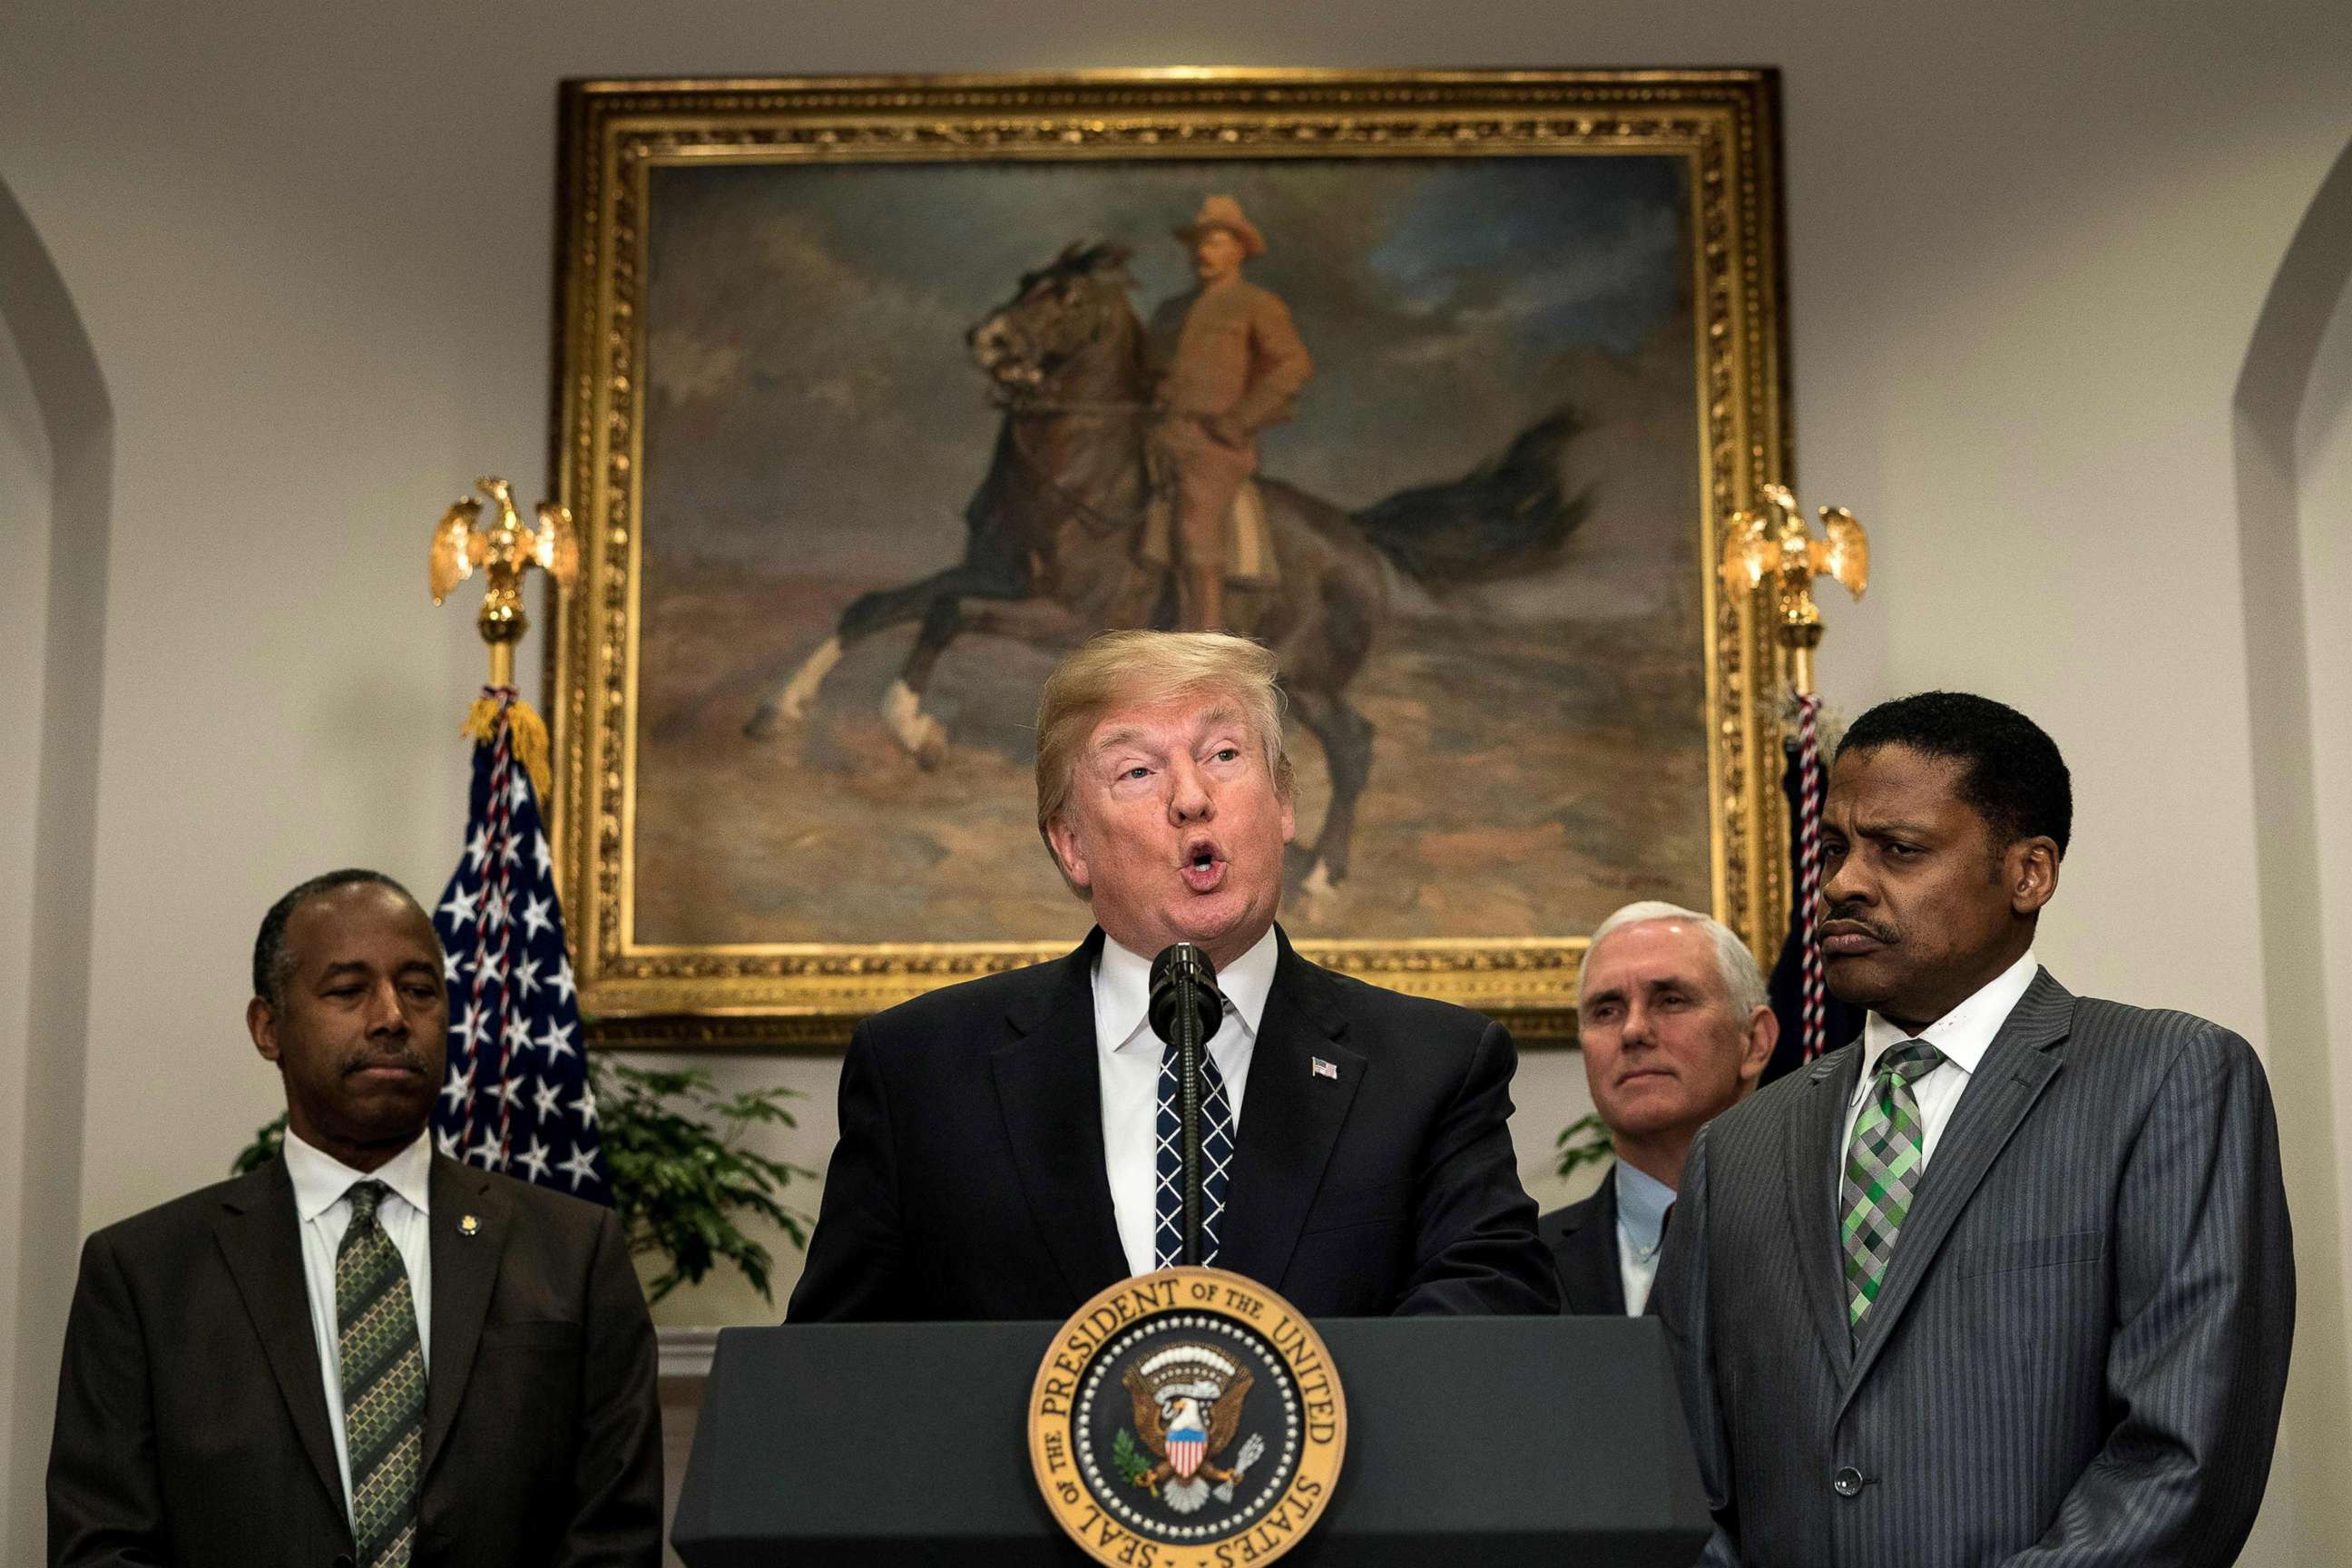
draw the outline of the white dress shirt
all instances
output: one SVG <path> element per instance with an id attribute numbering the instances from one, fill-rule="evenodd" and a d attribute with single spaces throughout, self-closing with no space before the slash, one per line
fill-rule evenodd
<path id="1" fill-rule="evenodd" d="M 292 1184 L 300 1234 L 302 1260 L 331 1430 L 348 1514 L 352 1484 L 340 1373 L 340 1338 L 335 1280 L 336 1255 L 352 1219 L 349 1188 L 364 1181 L 379 1181 L 391 1190 L 378 1207 L 378 1221 L 400 1256 L 409 1279 L 422 1349 L 429 1375 L 431 1274 L 428 1187 L 432 1156 L 429 1132 L 372 1173 L 353 1170 L 289 1132 L 284 1142 L 284 1156 Z"/>
<path id="2" fill-rule="evenodd" d="M 1622 1281 L 1628 1316 L 1642 1316 L 1656 1274 L 1664 1236 L 1664 1215 L 1676 1199 L 1676 1191 L 1620 1159 L 1613 1167 L 1617 1215 L 1617 1240 Z"/>
<path id="3" fill-rule="evenodd" d="M 1865 1018 L 1862 1068 L 1836 1154 L 1841 1176 L 1861 1110 L 1870 1093 L 1872 1073 L 1887 1050 L 1914 1037 L 1937 1047 L 1946 1059 L 1912 1083 L 1923 1124 L 1922 1171 L 1932 1161 L 1938 1141 L 1969 1080 L 2003 1024 L 2032 984 L 2039 965 L 2031 950 L 2002 973 L 1915 1037 L 1874 1012 Z"/>
<path id="4" fill-rule="evenodd" d="M 1093 979 L 1105 1157 L 1118 1237 L 1132 1274 L 1149 1273 L 1155 1267 L 1158 1084 L 1165 1046 L 1150 1029 L 1148 1010 L 1150 962 L 1106 937 Z M 1216 975 L 1225 1000 L 1223 1015 L 1206 1046 L 1227 1094 L 1236 1148 L 1249 1067 L 1279 952 L 1271 927 L 1258 942 Z"/>

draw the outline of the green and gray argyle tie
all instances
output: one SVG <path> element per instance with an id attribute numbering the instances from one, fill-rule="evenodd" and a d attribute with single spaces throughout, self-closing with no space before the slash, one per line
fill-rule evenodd
<path id="1" fill-rule="evenodd" d="M 1906 1220 L 1923 1173 L 1924 1128 L 1913 1085 L 1944 1061 L 1943 1053 L 1925 1042 L 1910 1039 L 1885 1051 L 1873 1071 L 1869 1097 L 1859 1113 L 1844 1163 L 1842 1237 L 1849 1299 L 1849 1329 L 1855 1335 L 1880 1293 L 1900 1227 Z"/>
<path id="2" fill-rule="evenodd" d="M 379 1221 L 378 1209 L 389 1189 L 372 1180 L 349 1189 L 352 1217 L 336 1256 L 336 1287 L 340 1365 L 352 1492 L 352 1523 L 361 1568 L 404 1568 L 409 1563 L 415 1527 L 426 1384 L 425 1371 L 411 1287 L 402 1258 Z"/>

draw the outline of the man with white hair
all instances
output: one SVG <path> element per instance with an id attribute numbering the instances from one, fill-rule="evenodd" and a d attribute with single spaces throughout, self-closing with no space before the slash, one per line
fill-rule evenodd
<path id="1" fill-rule="evenodd" d="M 1646 1303 L 1685 1156 L 1700 1127 L 1752 1091 L 1772 1053 L 1779 1028 L 1758 968 L 1743 942 L 1718 921 L 1671 903 L 1650 900 L 1625 905 L 1594 931 L 1580 976 L 1579 1032 L 1591 1098 L 1611 1134 L 1616 1163 L 1591 1196 L 1541 1217 L 1538 1233 L 1552 1253 L 1567 1312 L 1640 1315 Z"/>
<path id="2" fill-rule="evenodd" d="M 1146 1016 L 1152 957 L 1175 942 L 1193 943 L 1213 965 L 1224 1005 L 1202 1056 L 1203 1260 L 1263 1282 L 1311 1317 L 1555 1311 L 1557 1289 L 1517 1172 L 1507 1129 L 1516 1052 L 1507 1030 L 1467 1009 L 1380 989 L 1307 962 L 1275 924 L 1295 814 L 1272 652 L 1220 633 L 1106 633 L 1065 660 L 1047 681 L 1039 705 L 1035 819 L 1063 879 L 1089 909 L 1095 929 L 1065 958 L 933 991 L 861 1024 L 844 1060 L 837 1142 L 792 1320 L 1059 1319 L 1117 1280 L 1170 1265 L 1182 1242 L 1176 1068 Z"/>

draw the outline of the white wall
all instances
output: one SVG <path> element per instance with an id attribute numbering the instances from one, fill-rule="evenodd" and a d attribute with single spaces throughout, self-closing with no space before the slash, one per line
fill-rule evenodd
<path id="1" fill-rule="evenodd" d="M 29 994 L 34 918 L 35 814 L 12 805 L 33 802 L 37 792 L 50 519 L 48 441 L 15 338 L 0 324 L 0 1173 L 13 1178 L 23 1167 L 27 1107 L 24 1094 L 31 1019 L 24 1000 Z M 0 1200 L 0 1324 L 15 1324 L 22 1272 L 20 1227 L 5 1200 Z M 0 1398 L 11 1397 L 20 1373 L 17 1335 L 0 1331 Z M 16 1478 L 0 1462 L 0 1523 L 9 1519 Z M 6 1412 L 0 1412 L 0 1441 L 6 1441 Z"/>
<path id="2" fill-rule="evenodd" d="M 0 925 L 0 1305 L 11 1350 L 0 1365 L 0 1394 L 7 1401 L 0 1455 L 45 1452 L 53 1356 L 34 1349 L 58 1344 L 80 1229 L 82 1088 L 89 992 L 101 657 L 112 466 L 111 412 L 89 345 L 67 289 L 21 207 L 0 184 L 0 358 L 4 356 L 8 439 L 0 495 L 8 510 L 5 567 L 9 573 L 7 754 L 6 915 Z M 11 1543 L 30 1542 L 40 1503 L 39 1490 L 0 1463 L 0 1527 Z"/>
<path id="3" fill-rule="evenodd" d="M 2309 998 L 2318 1004 L 2317 1038 L 2303 1047 L 2326 1064 L 2328 1074 L 2309 1073 L 2299 1087 L 2327 1100 L 2335 1143 L 2335 1192 L 2325 1195 L 2317 1188 L 2327 1172 L 2315 1168 L 2296 1193 L 2308 1213 L 2332 1194 L 2338 1222 L 2352 1209 L 2352 816 L 2344 804 L 2352 800 L 2352 288 L 2340 294 L 2320 342 L 2295 434 L 2299 562 L 2302 575 L 2314 800 L 2313 899 L 2305 910 L 2317 921 L 2306 944 L 2314 960 Z M 2305 1413 L 2301 1404 L 2322 1405 L 2326 1394 L 2305 1373 L 2298 1377 L 2298 1431 L 2290 1438 L 2288 1458 L 2341 1476 L 2341 1447 L 2319 1424 L 2328 1418 L 2344 1430 L 2344 1405 Z M 2352 1332 L 2342 1308 L 2352 1293 L 2352 1246 L 2340 1247 L 2331 1259 L 2320 1247 L 2300 1249 L 2306 1316 L 2324 1302 L 2336 1308 L 2338 1335 Z M 2315 1475 L 2306 1491 L 2325 1485 Z M 2294 1091 L 2282 1078 L 2282 1093 Z M 2352 236 L 2352 213 L 2344 225 Z"/>
<path id="4" fill-rule="evenodd" d="M 2328 1015 L 2341 1032 L 2352 1017 L 2352 820 L 2339 804 L 2352 799 L 2352 294 L 2346 295 L 2323 339 L 2297 442 L 2302 555 L 2307 608 L 2316 797 L 2338 805 L 2318 822 L 2323 916 L 2322 941 Z M 2352 1131 L 2352 1062 L 2337 1058 L 2346 1069 L 2336 1075 L 2336 1125 L 2341 1134 Z M 2338 1207 L 2352 1213 L 2352 1166 L 2347 1166 Z"/>
<path id="5" fill-rule="evenodd" d="M 97 1226 L 214 1176 L 277 1095 L 238 1027 L 252 922 L 283 886 L 330 863 L 370 862 L 429 889 L 447 873 L 464 804 L 456 718 L 480 667 L 466 613 L 426 604 L 419 552 L 428 521 L 478 471 L 502 470 L 536 495 L 545 439 L 555 80 L 564 75 L 1046 68 L 1146 64 L 1775 63 L 1784 67 L 1799 493 L 1852 506 L 1872 528 L 1880 579 L 1864 605 L 1831 607 L 1824 685 L 1846 710 L 1923 685 L 1969 686 L 2021 704 L 2057 735 L 2075 770 L 2082 825 L 2042 951 L 2077 989 L 2197 1010 L 2255 1036 L 2267 1052 L 2264 890 L 2257 866 L 2247 619 L 2270 613 L 2239 570 L 2231 396 L 2259 311 L 2295 227 L 2346 139 L 2352 12 L 2337 0 L 2054 7 L 2026 0 L 1927 8 L 1798 3 L 1569 8 L 1551 4 L 1167 6 L 857 3 L 342 7 L 149 4 L 14 15 L 0 67 L 0 176 L 33 218 L 89 327 L 117 416 L 80 1225 Z M 2341 420 L 2311 436 L 2305 507 L 2318 807 L 2334 851 L 2327 908 L 2346 912 L 2343 550 L 2346 441 Z M 2313 1479 L 2277 1488 L 2257 1561 L 2352 1557 L 2352 1505 Z M 1525 1167 L 1541 1170 L 1550 1131 L 1582 1107 L 1580 1068 L 1557 1054 L 1525 1068 Z M 793 1153 L 821 1163 L 833 1071 L 826 1063 L 730 1062 L 730 1079 L 786 1079 L 821 1096 Z M 2345 1254 L 2334 1221 L 2301 1236 L 2305 1269 L 2339 1275 Z M 2309 1418 L 2342 1405 L 2342 1325 L 2323 1335 L 2330 1393 Z M 675 1321 L 749 1310 L 726 1294 L 676 1305 Z"/>

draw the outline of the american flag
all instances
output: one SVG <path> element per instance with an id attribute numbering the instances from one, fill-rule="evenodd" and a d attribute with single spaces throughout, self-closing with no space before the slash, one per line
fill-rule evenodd
<path id="1" fill-rule="evenodd" d="M 443 1154 L 609 1205 L 612 1201 L 560 910 L 551 876 L 552 858 L 529 772 L 514 753 L 514 688 L 485 688 L 484 698 L 496 705 L 488 739 L 475 745 L 467 844 L 433 918 L 446 952 L 450 1021 L 446 1079 L 433 1116 L 436 1145 Z"/>

